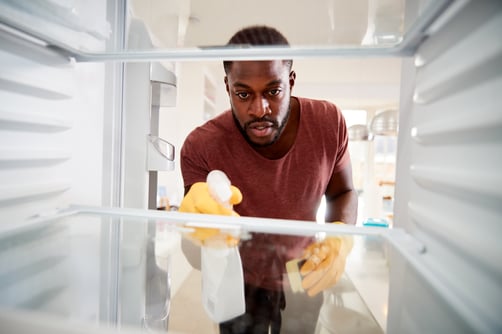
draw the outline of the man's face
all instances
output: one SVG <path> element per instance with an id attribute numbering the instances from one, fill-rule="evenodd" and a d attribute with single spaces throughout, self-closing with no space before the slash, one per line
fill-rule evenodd
<path id="1" fill-rule="evenodd" d="M 291 90 L 294 84 L 295 73 L 290 70 L 290 64 L 281 60 L 271 61 L 233 61 L 225 79 L 226 87 L 229 96 L 233 115 L 247 140 L 253 145 L 262 147 L 273 144 L 279 137 L 284 129 L 289 114 Z"/>

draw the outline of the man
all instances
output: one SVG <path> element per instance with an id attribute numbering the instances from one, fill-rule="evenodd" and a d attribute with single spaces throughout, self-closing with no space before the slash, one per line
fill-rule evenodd
<path id="1" fill-rule="evenodd" d="M 186 194 L 179 211 L 220 214 L 237 214 L 247 216 L 315 221 L 321 198 L 326 197 L 326 221 L 355 224 L 357 213 L 357 196 L 353 186 L 346 125 L 340 110 L 332 103 L 291 96 L 297 75 L 292 69 L 292 60 L 271 60 L 267 61 L 224 61 L 226 91 L 229 95 L 231 108 L 193 131 L 186 139 L 181 151 L 181 165 Z M 338 237 L 316 243 L 311 237 L 303 237 L 254 233 L 251 240 L 241 242 L 240 249 L 244 273 L 247 314 L 220 325 L 220 333 L 259 333 L 279 333 L 285 322 L 282 316 L 288 302 L 284 294 L 284 275 L 286 262 L 297 257 L 305 257 L 307 261 L 300 270 L 304 276 L 302 285 L 308 295 L 313 296 L 336 283 L 343 272 L 346 256 L 351 246 Z M 229 41 L 229 45 L 289 45 L 285 37 L 275 29 L 264 26 L 253 26 L 237 32 Z M 205 183 L 206 177 L 211 170 L 223 170 L 234 184 L 234 213 L 212 200 Z M 308 333 L 304 328 L 298 331 Z"/>

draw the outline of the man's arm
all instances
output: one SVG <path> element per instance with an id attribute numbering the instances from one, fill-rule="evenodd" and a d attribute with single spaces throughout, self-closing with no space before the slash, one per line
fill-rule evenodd
<path id="1" fill-rule="evenodd" d="M 189 186 L 185 186 L 184 189 L 184 196 L 188 193 L 191 187 L 191 185 L 187 185 Z"/>
<path id="2" fill-rule="evenodd" d="M 337 172 L 333 173 L 330 180 L 325 193 L 326 201 L 326 214 L 325 216 L 326 222 L 332 222 L 339 221 L 348 224 L 355 224 L 357 219 L 358 197 L 353 185 L 351 164 L 350 163 L 344 168 Z"/>
<path id="3" fill-rule="evenodd" d="M 304 255 L 305 261 L 300 270 L 302 277 L 302 286 L 307 292 L 309 296 L 314 296 L 322 291 L 335 285 L 344 273 L 345 267 L 346 259 L 352 248 L 353 244 L 352 236 L 330 236 L 320 241 L 317 241 L 308 246 Z M 348 224 L 355 224 L 357 219 L 357 207 L 358 201 L 357 194 L 353 186 L 351 166 L 349 162 L 346 167 L 332 175 L 325 194 L 326 198 L 326 214 L 325 218 L 327 222 L 342 222 Z"/>

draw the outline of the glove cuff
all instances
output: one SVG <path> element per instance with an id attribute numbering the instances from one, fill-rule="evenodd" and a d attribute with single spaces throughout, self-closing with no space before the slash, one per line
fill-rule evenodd
<path id="1" fill-rule="evenodd" d="M 345 255 L 347 255 L 352 250 L 353 246 L 353 237 L 350 235 L 340 235 L 340 236 L 335 237 L 340 239 L 341 243 L 340 252 Z M 331 223 L 336 224 L 344 225 L 347 223 L 340 221 L 334 221 Z"/>

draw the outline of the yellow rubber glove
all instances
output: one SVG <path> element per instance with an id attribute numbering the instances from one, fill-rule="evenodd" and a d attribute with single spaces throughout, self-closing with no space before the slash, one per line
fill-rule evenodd
<path id="1" fill-rule="evenodd" d="M 236 212 L 222 204 L 218 203 L 211 195 L 206 182 L 197 182 L 191 186 L 190 190 L 183 199 L 180 205 L 179 211 L 187 213 L 196 213 L 235 216 L 239 216 Z M 230 246 L 234 246 L 238 244 L 239 238 L 233 235 L 223 232 L 217 228 L 189 227 L 194 231 L 186 235 L 188 239 L 195 243 L 195 244 L 218 247 L 222 245 Z M 231 205 L 236 205 L 242 201 L 242 195 L 239 189 L 235 186 L 231 186 L 232 195 L 229 201 Z"/>
<path id="2" fill-rule="evenodd" d="M 304 254 L 305 262 L 300 269 L 300 273 L 303 277 L 302 282 L 302 288 L 307 292 L 309 296 L 314 296 L 326 289 L 335 285 L 339 280 L 344 272 L 345 268 L 346 259 L 351 250 L 353 245 L 353 241 L 352 236 L 344 236 L 328 237 L 321 241 L 313 243 L 307 247 Z"/>
<path id="3" fill-rule="evenodd" d="M 222 204 L 217 202 L 210 194 L 208 186 L 206 182 L 198 182 L 193 184 L 190 189 L 181 202 L 179 210 L 181 212 L 194 213 L 211 214 L 222 215 L 239 216 L 236 212 Z M 235 186 L 231 186 L 232 195 L 229 201 L 231 205 L 239 204 L 242 200 L 242 195 L 239 189 Z"/>

